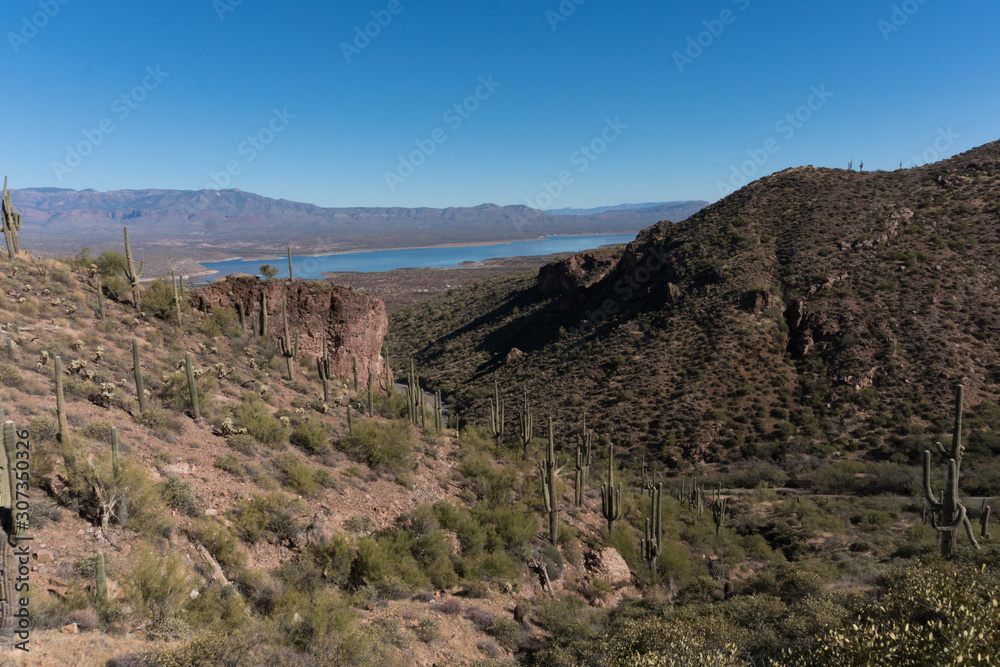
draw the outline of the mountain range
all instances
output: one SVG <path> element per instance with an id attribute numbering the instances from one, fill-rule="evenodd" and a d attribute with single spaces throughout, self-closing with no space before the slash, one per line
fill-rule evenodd
<path id="1" fill-rule="evenodd" d="M 584 215 L 554 215 L 524 206 L 481 205 L 474 207 L 430 208 L 324 208 L 310 204 L 274 199 L 233 189 L 192 191 L 160 190 L 79 191 L 53 188 L 31 188 L 12 191 L 13 206 L 23 213 L 25 242 L 45 252 L 72 251 L 85 244 L 91 248 L 112 247 L 120 243 L 123 225 L 128 225 L 132 244 L 149 256 L 176 256 L 206 259 L 237 254 L 267 256 L 290 245 L 294 251 L 322 252 L 516 240 L 551 235 L 633 232 L 661 220 L 680 221 L 708 204 L 703 201 L 674 202 L 640 209 L 611 210 Z"/>

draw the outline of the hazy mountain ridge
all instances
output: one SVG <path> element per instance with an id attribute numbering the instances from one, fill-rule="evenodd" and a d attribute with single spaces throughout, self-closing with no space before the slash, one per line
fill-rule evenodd
<path id="1" fill-rule="evenodd" d="M 612 206 L 606 206 L 591 208 L 575 208 L 567 207 L 559 209 L 547 209 L 545 212 L 552 215 L 589 215 L 611 211 L 645 209 L 663 206 L 680 204 L 689 202 L 648 202 L 633 204 L 629 203 Z"/>
<path id="2" fill-rule="evenodd" d="M 540 414 L 552 414 L 567 427 L 586 409 L 589 423 L 612 440 L 675 463 L 682 459 L 820 453 L 863 447 L 890 456 L 916 457 L 918 449 L 902 443 L 932 429 L 956 382 L 965 377 L 968 404 L 1000 401 L 996 385 L 1000 375 L 1000 259 L 1000 143 L 992 143 L 939 163 L 911 170 L 869 173 L 800 167 L 762 178 L 677 225 L 657 224 L 644 231 L 614 259 L 614 267 L 590 275 L 586 266 L 601 267 L 600 257 L 585 263 L 576 256 L 532 276 L 495 282 L 446 296 L 395 320 L 390 337 L 414 342 L 412 350 L 427 369 L 425 376 L 456 392 L 466 410 L 482 410 L 481 396 L 467 389 L 497 371 L 512 400 L 523 385 L 531 392 Z M 506 362 L 512 346 L 525 353 L 517 362 Z M 560 286 L 558 292 L 542 289 L 541 277 Z"/>
<path id="3" fill-rule="evenodd" d="M 317 251 L 385 247 L 387 242 L 396 246 L 510 240 L 556 234 L 632 232 L 659 220 L 680 220 L 699 210 L 707 202 L 681 202 L 633 211 L 613 211 L 586 216 L 555 216 L 523 206 L 482 205 L 474 207 L 422 208 L 323 208 L 312 204 L 273 199 L 238 190 L 202 191 L 151 190 L 98 192 L 43 188 L 12 191 L 13 204 L 24 214 L 26 241 L 44 240 L 46 245 L 70 248 L 82 245 L 100 246 L 117 243 L 124 220 L 130 226 L 130 235 L 138 247 L 152 250 L 158 246 L 169 247 L 175 252 L 188 245 L 199 256 L 211 251 L 272 252 L 287 245 Z"/>

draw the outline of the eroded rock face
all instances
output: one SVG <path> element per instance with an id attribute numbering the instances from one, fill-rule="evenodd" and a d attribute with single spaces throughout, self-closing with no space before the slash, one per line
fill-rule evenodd
<path id="1" fill-rule="evenodd" d="M 557 311 L 568 312 L 585 300 L 586 290 L 609 274 L 617 266 L 617 261 L 610 253 L 598 251 L 579 253 L 560 261 L 543 266 L 539 271 L 537 282 L 537 290 L 544 295 L 558 297 L 553 304 Z"/>
<path id="2" fill-rule="evenodd" d="M 353 358 L 357 359 L 359 384 L 367 385 L 370 372 L 378 382 L 385 371 L 380 350 L 389 325 L 384 304 L 381 300 L 331 283 L 307 282 L 263 281 L 256 277 L 229 277 L 192 293 L 192 303 L 198 308 L 215 307 L 236 311 L 236 304 L 241 301 L 247 310 L 247 327 L 251 325 L 251 313 L 259 324 L 261 293 L 267 293 L 268 332 L 274 339 L 283 334 L 282 299 L 286 300 L 290 337 L 299 334 L 299 365 L 314 365 L 314 358 L 321 354 L 323 337 L 326 337 L 334 375 L 350 378 L 353 374 Z"/>

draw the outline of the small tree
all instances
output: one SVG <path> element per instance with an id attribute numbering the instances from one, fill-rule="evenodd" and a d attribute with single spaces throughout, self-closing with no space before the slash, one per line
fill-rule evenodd
<path id="1" fill-rule="evenodd" d="M 265 279 L 269 280 L 273 278 L 278 275 L 279 271 L 277 267 L 267 264 L 260 265 L 260 271 L 261 275 L 263 275 Z"/>

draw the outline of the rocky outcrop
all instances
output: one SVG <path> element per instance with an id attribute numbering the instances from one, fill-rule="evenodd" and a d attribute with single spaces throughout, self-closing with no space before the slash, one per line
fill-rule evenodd
<path id="1" fill-rule="evenodd" d="M 248 308 L 248 328 L 251 313 L 259 313 L 261 293 L 267 294 L 269 335 L 274 338 L 282 334 L 282 300 L 286 299 L 290 335 L 299 334 L 299 364 L 312 365 L 321 352 L 323 336 L 326 337 L 334 374 L 343 378 L 353 375 L 353 358 L 357 359 L 358 377 L 361 384 L 366 386 L 370 371 L 377 380 L 382 378 L 384 370 L 381 354 L 382 343 L 389 326 L 384 304 L 381 300 L 334 284 L 314 281 L 263 281 L 256 277 L 230 277 L 214 283 L 208 287 L 192 291 L 192 303 L 198 308 L 221 308 L 235 311 L 238 301 Z"/>
<path id="2" fill-rule="evenodd" d="M 632 580 L 632 576 L 626 561 L 616 549 L 609 547 L 591 552 L 586 555 L 586 568 L 592 577 L 607 580 L 614 589 L 630 585 Z"/>
<path id="3" fill-rule="evenodd" d="M 544 296 L 557 296 L 554 307 L 559 311 L 568 312 L 585 300 L 587 289 L 607 276 L 617 265 L 618 261 L 609 251 L 597 251 L 578 253 L 568 258 L 543 266 L 539 271 L 537 282 L 537 290 Z"/>

